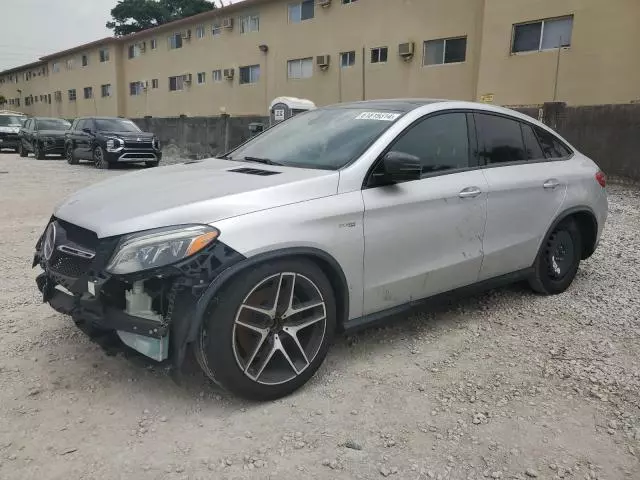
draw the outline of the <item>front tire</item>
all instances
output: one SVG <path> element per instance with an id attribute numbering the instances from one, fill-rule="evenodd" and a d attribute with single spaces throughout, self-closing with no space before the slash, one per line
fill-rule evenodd
<path id="1" fill-rule="evenodd" d="M 28 156 L 28 152 L 24 149 L 24 147 L 22 143 L 19 143 L 17 148 L 16 151 L 19 155 L 19 156 L 23 158 Z"/>
<path id="2" fill-rule="evenodd" d="M 66 146 L 65 152 L 65 156 L 67 160 L 68 164 L 75 165 L 79 163 L 79 160 L 75 157 L 73 145 L 70 144 Z"/>
<path id="3" fill-rule="evenodd" d="M 104 151 L 101 146 L 97 146 L 94 150 L 93 154 L 94 164 L 96 168 L 101 169 L 107 169 L 111 168 L 110 163 L 106 160 Z"/>
<path id="4" fill-rule="evenodd" d="M 334 293 L 330 283 L 320 268 L 310 261 L 301 259 L 284 259 L 262 264 L 254 269 L 243 271 L 218 293 L 209 306 L 195 348 L 196 357 L 205 374 L 218 385 L 246 399 L 265 401 L 286 396 L 305 384 L 315 373 L 325 358 L 336 328 L 336 310 Z"/>
<path id="5" fill-rule="evenodd" d="M 45 154 L 41 146 L 37 141 L 34 145 L 34 157 L 39 160 L 44 160 L 45 158 Z"/>
<path id="6" fill-rule="evenodd" d="M 582 241 L 579 228 L 574 220 L 570 218 L 560 222 L 551 232 L 544 241 L 536 259 L 534 275 L 528 280 L 532 289 L 538 293 L 546 295 L 554 295 L 564 292 L 572 283 L 577 273 L 581 259 Z"/>

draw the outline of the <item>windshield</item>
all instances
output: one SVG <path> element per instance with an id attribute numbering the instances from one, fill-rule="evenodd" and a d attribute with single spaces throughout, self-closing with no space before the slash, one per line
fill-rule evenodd
<path id="1" fill-rule="evenodd" d="M 65 130 L 69 128 L 71 124 L 67 121 L 62 119 L 38 119 L 37 122 L 37 126 L 39 130 Z"/>
<path id="2" fill-rule="evenodd" d="M 340 169 L 360 156 L 368 146 L 401 116 L 400 112 L 386 111 L 380 112 L 354 108 L 326 108 L 302 113 L 266 131 L 231 153 L 228 157 L 233 160 L 242 160 L 246 158 L 266 160 L 281 165 L 332 170 Z"/>
<path id="3" fill-rule="evenodd" d="M 3 126 L 8 127 L 6 126 L 15 127 L 20 127 L 22 124 L 21 117 L 17 116 L 7 115 L 0 115 L 0 126 Z"/>
<path id="4" fill-rule="evenodd" d="M 98 131 L 126 132 L 141 132 L 140 128 L 134 123 L 130 120 L 124 119 L 115 119 L 95 119 L 96 127 Z"/>

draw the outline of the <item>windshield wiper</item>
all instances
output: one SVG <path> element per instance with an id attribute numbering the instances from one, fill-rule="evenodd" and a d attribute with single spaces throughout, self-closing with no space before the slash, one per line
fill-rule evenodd
<path id="1" fill-rule="evenodd" d="M 242 159 L 242 161 L 259 163 L 269 165 L 278 166 L 282 166 L 282 164 L 266 158 L 254 157 L 251 156 L 247 156 Z"/>

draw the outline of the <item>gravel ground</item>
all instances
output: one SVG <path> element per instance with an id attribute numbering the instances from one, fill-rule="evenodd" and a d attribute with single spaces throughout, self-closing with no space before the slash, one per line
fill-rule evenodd
<path id="1" fill-rule="evenodd" d="M 98 171 L 87 165 L 69 166 L 65 161 L 22 159 L 6 152 L 0 155 L 0 354 L 0 479 L 190 479 L 281 478 L 516 479 L 541 478 L 596 479 L 640 479 L 640 305 L 639 301 L 640 191 L 632 187 L 610 186 L 610 216 L 599 250 L 583 264 L 569 292 L 552 298 L 537 296 L 519 285 L 416 312 L 392 322 L 386 328 L 368 330 L 353 337 L 337 339 L 322 369 L 305 388 L 284 400 L 262 404 L 249 403 L 216 391 L 197 372 L 187 376 L 182 385 L 175 384 L 165 370 L 136 356 L 107 356 L 72 325 L 72 321 L 40 303 L 30 264 L 33 247 L 55 204 L 73 190 L 125 171 Z"/>

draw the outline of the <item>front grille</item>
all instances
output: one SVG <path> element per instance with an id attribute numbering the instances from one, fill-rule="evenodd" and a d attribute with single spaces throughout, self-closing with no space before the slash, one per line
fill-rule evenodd
<path id="1" fill-rule="evenodd" d="M 87 259 L 66 254 L 59 251 L 56 251 L 49 263 L 51 270 L 61 275 L 69 277 L 78 278 L 85 274 L 89 270 L 92 261 Z"/>
<path id="2" fill-rule="evenodd" d="M 92 263 L 92 259 L 74 255 L 59 250 L 58 247 L 62 246 L 66 246 L 88 252 L 95 253 L 99 245 L 99 240 L 96 234 L 89 230 L 59 219 L 55 219 L 56 229 L 56 239 L 55 248 L 52 256 L 48 263 L 49 268 L 54 272 L 67 277 L 79 278 L 90 270 Z"/>
<path id="3" fill-rule="evenodd" d="M 18 140 L 18 134 L 16 133 L 0 132 L 0 138 L 2 138 L 4 140 Z"/>
<path id="4" fill-rule="evenodd" d="M 153 147 L 152 142 L 141 142 L 129 141 L 125 141 L 125 148 L 138 149 L 153 149 Z"/>

